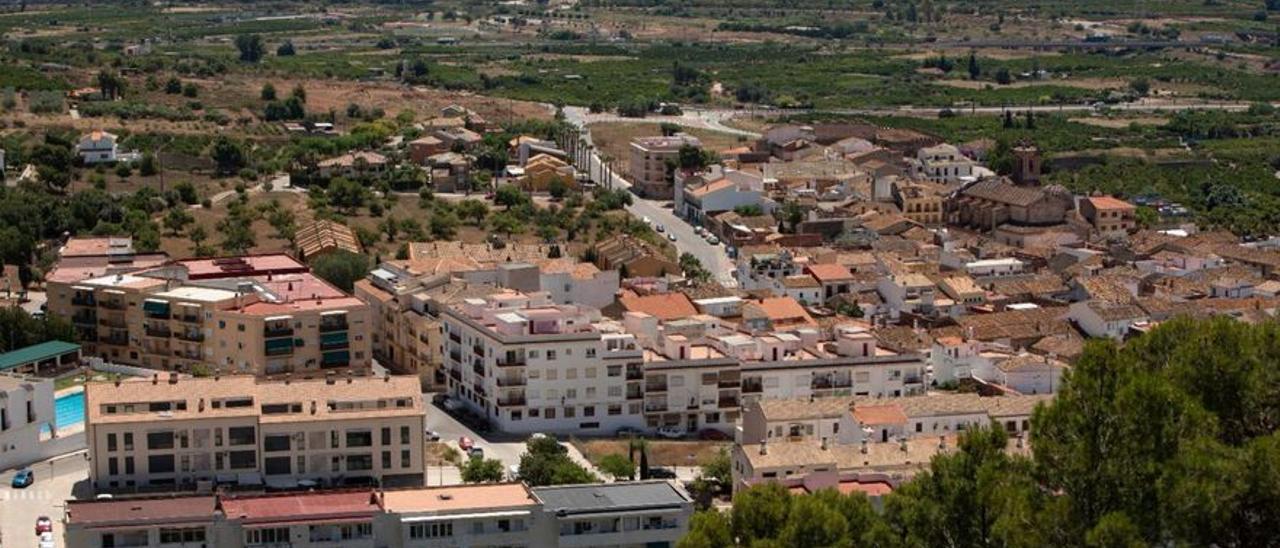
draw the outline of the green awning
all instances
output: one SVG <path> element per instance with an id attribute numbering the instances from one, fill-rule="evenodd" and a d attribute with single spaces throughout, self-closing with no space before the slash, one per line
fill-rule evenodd
<path id="1" fill-rule="evenodd" d="M 342 344 L 348 342 L 348 335 L 346 331 L 338 331 L 340 332 L 325 333 L 321 334 L 320 341 L 322 345 Z"/>
<path id="2" fill-rule="evenodd" d="M 339 351 L 337 352 L 327 352 L 322 354 L 322 364 L 333 364 L 348 363 L 350 359 L 348 351 Z"/>
<path id="3" fill-rule="evenodd" d="M 273 351 L 280 351 L 291 350 L 293 347 L 293 339 L 268 339 L 265 343 L 265 347 L 268 352 Z"/>
<path id="4" fill-rule="evenodd" d="M 143 301 L 143 310 L 148 313 L 155 314 L 168 314 L 170 309 L 170 304 L 166 301 L 148 299 Z"/>

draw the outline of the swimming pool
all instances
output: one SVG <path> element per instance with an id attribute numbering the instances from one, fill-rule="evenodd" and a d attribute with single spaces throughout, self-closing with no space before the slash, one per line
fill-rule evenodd
<path id="1" fill-rule="evenodd" d="M 84 422 L 85 414 L 85 400 L 83 390 L 75 393 L 60 396 L 55 399 L 55 425 L 60 429 L 79 424 Z"/>

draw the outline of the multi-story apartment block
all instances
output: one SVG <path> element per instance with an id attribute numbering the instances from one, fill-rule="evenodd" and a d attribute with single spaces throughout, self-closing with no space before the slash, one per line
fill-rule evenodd
<path id="1" fill-rule="evenodd" d="M 1081 199 L 1078 207 L 1081 214 L 1099 234 L 1105 237 L 1124 237 L 1137 226 L 1136 217 L 1136 207 L 1122 200 L 1109 196 L 1092 196 Z"/>
<path id="2" fill-rule="evenodd" d="M 70 281 L 55 277 L 48 282 L 49 312 L 70 319 L 87 354 L 114 362 L 163 370 L 192 371 L 202 368 L 240 373 L 271 374 L 342 368 L 369 369 L 372 357 L 368 340 L 369 306 L 312 275 L 304 265 L 283 254 L 229 258 L 184 260 L 149 269 Z"/>
<path id="3" fill-rule="evenodd" d="M 516 483 L 377 490 L 344 490 L 231 495 L 225 494 L 67 502 L 64 520 L 66 545 L 80 548 L 194 546 L 225 548 L 307 547 L 312 548 L 445 548 L 479 546 L 525 548 L 588 547 L 669 548 L 686 533 L 693 510 L 691 498 L 672 483 L 661 481 L 632 482 L 533 488 Z"/>
<path id="4" fill-rule="evenodd" d="M 443 256 L 430 259 L 385 262 L 355 284 L 355 295 L 369 304 L 372 310 L 372 345 L 374 354 L 382 364 L 399 373 L 420 375 L 425 385 L 443 387 L 444 379 L 439 309 L 467 298 L 487 296 L 502 287 L 523 291 L 546 291 L 553 303 L 574 303 L 601 308 L 612 303 L 619 286 L 618 271 L 601 270 L 591 264 L 570 258 L 546 258 L 547 249 L 513 245 L 509 252 L 514 258 L 526 259 L 533 262 L 497 262 L 493 256 L 503 251 L 481 246 L 442 247 Z M 459 257 L 453 254 L 469 249 L 477 252 Z"/>
<path id="5" fill-rule="evenodd" d="M 678 162 L 680 148 L 687 146 L 701 148 L 701 142 L 695 137 L 684 134 L 677 134 L 672 136 L 635 138 L 630 145 L 629 172 L 634 186 L 642 196 L 657 199 L 673 199 L 674 189 L 668 162 Z"/>
<path id="6" fill-rule="evenodd" d="M 957 147 L 947 144 L 940 144 L 935 146 L 922 148 L 918 151 L 915 160 L 918 175 L 931 181 L 946 183 L 957 182 L 972 178 L 978 163 L 963 155 Z"/>
<path id="7" fill-rule="evenodd" d="M 85 389 L 86 431 L 90 462 L 90 482 L 96 489 L 114 491 L 150 488 L 192 489 L 206 482 L 277 486 L 297 485 L 301 481 L 336 485 L 355 480 L 376 480 L 385 485 L 420 485 L 423 481 L 423 438 L 425 410 L 418 380 L 412 377 L 327 377 L 265 381 L 249 376 L 181 378 L 172 373 L 168 377 L 87 384 Z"/>
<path id="8" fill-rule="evenodd" d="M 731 432 L 744 403 L 760 400 L 842 396 L 896 397 L 924 392 L 924 365 L 919 355 L 896 353 L 877 347 L 875 337 L 865 328 L 853 326 L 837 327 L 832 340 L 823 340 L 818 328 L 804 328 L 755 336 L 729 331 L 710 322 L 699 324 L 693 321 L 665 325 L 654 348 L 645 352 L 644 389 L 646 427 L 677 427 L 691 432 L 705 427 Z"/>
<path id="9" fill-rule="evenodd" d="M 446 379 L 448 390 L 506 432 L 611 432 L 623 426 L 637 427 L 642 424 L 640 393 L 642 350 L 635 336 L 624 332 L 618 323 L 602 321 L 599 310 L 583 306 L 552 304 L 546 294 L 506 292 L 482 298 L 470 298 L 442 310 Z"/>

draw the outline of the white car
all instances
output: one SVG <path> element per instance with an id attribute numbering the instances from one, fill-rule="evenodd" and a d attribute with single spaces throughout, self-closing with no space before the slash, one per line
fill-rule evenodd
<path id="1" fill-rule="evenodd" d="M 721 242 L 720 241 L 717 237 L 713 235 L 707 240 L 709 244 L 713 245 L 717 245 Z"/>
<path id="2" fill-rule="evenodd" d="M 694 228 L 694 231 L 696 235 L 701 236 L 704 234 L 705 230 L 702 226 L 698 226 Z"/>
<path id="3" fill-rule="evenodd" d="M 653 222 L 651 220 L 648 216 L 643 216 L 641 220 L 644 224 L 649 225 Z"/>
<path id="4" fill-rule="evenodd" d="M 671 426 L 666 426 L 658 429 L 657 434 L 658 436 L 669 439 L 679 439 L 684 437 L 684 431 L 677 427 Z"/>
<path id="5" fill-rule="evenodd" d="M 38 548 L 56 548 L 56 544 L 53 533 L 49 532 L 45 532 L 40 535 L 39 539 Z"/>
<path id="6" fill-rule="evenodd" d="M 677 236 L 673 233 L 669 233 L 667 237 L 670 241 L 675 242 L 677 241 Z"/>
<path id="7" fill-rule="evenodd" d="M 655 226 L 655 230 L 660 233 L 661 233 L 665 232 L 665 228 L 663 225 L 659 224 Z"/>

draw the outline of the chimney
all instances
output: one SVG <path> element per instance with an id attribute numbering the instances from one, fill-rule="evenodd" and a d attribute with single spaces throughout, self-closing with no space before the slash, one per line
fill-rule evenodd
<path id="1" fill-rule="evenodd" d="M 200 398 L 198 401 L 198 407 L 197 405 L 198 412 L 204 412 L 205 402 L 204 398 Z"/>
<path id="2" fill-rule="evenodd" d="M 824 437 L 821 438 L 821 443 L 820 448 L 824 451 L 828 450 L 828 438 L 824 436 Z"/>
<path id="3" fill-rule="evenodd" d="M 170 385 L 174 385 L 178 383 L 178 374 L 175 372 L 170 372 L 168 381 Z"/>
<path id="4" fill-rule="evenodd" d="M 767 455 L 768 453 L 767 445 L 767 441 L 763 439 L 760 443 L 760 446 L 759 451 L 760 455 Z"/>
<path id="5" fill-rule="evenodd" d="M 385 374 L 387 375 L 384 375 L 384 382 L 389 384 L 391 376 L 389 374 Z"/>
<path id="6" fill-rule="evenodd" d="M 326 373 L 325 381 L 327 385 L 334 385 L 336 381 L 334 371 L 330 371 Z"/>
<path id="7" fill-rule="evenodd" d="M 153 373 L 152 381 L 153 385 L 158 385 L 158 373 L 154 374 Z"/>
<path id="8" fill-rule="evenodd" d="M 869 442 L 868 438 L 864 435 L 865 436 L 861 439 L 860 446 L 860 452 L 863 454 L 868 454 L 868 446 Z"/>
<path id="9" fill-rule="evenodd" d="M 901 451 L 906 452 L 908 452 L 908 441 L 906 437 L 905 436 L 901 438 L 900 439 L 900 447 Z"/>
<path id="10" fill-rule="evenodd" d="M 117 387 L 119 387 L 121 385 L 121 381 L 119 376 L 117 376 L 114 381 L 114 385 Z"/>

